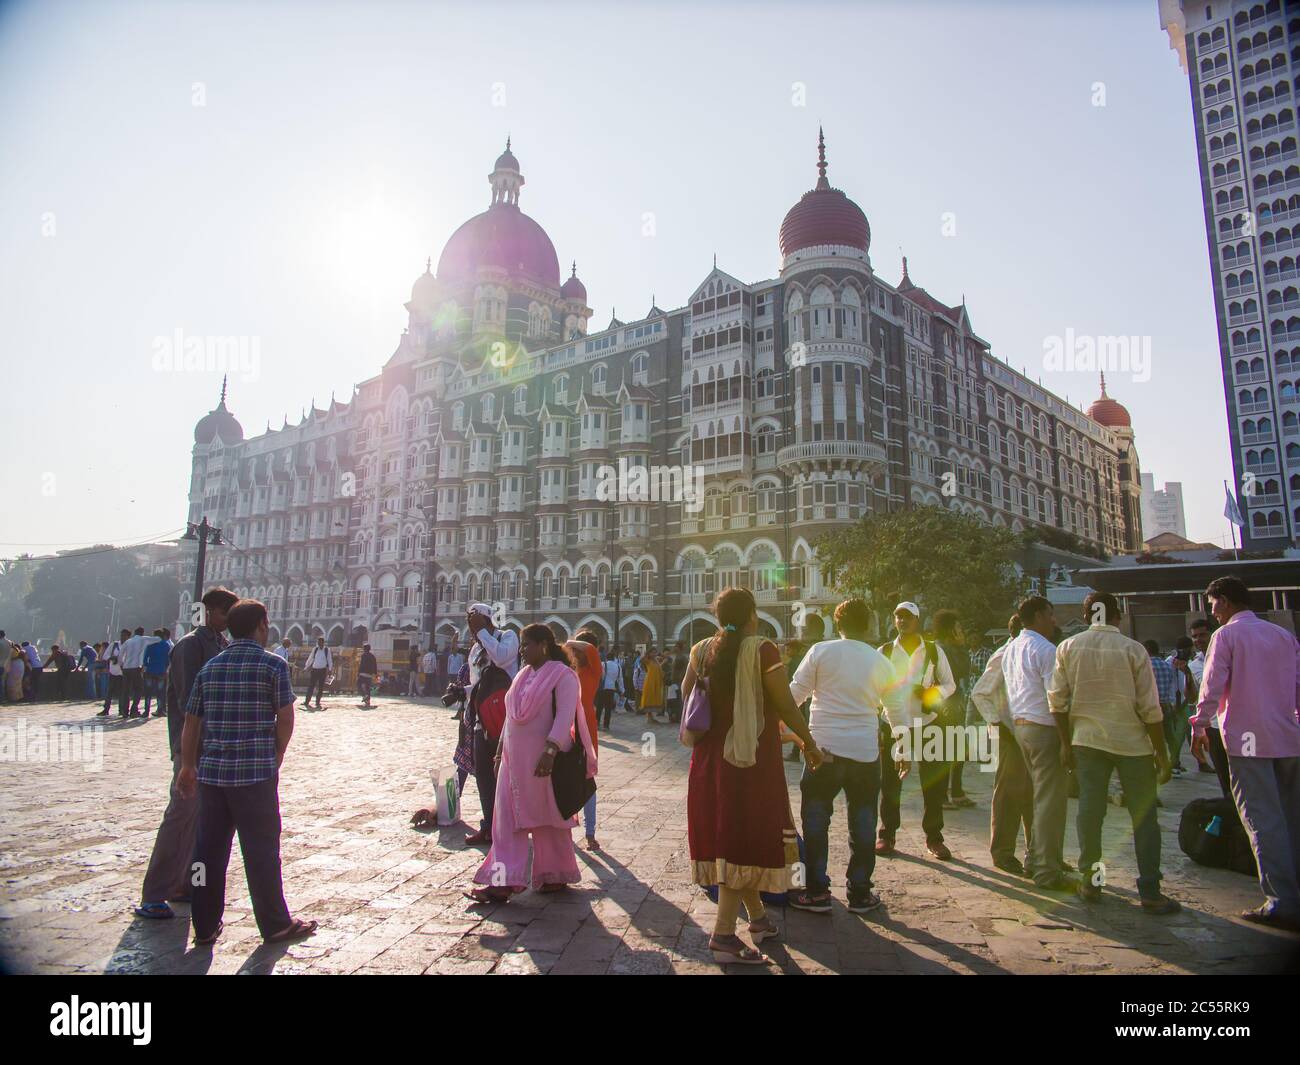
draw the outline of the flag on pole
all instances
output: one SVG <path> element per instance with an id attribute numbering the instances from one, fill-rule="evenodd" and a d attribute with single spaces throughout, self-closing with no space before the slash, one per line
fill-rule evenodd
<path id="1" fill-rule="evenodd" d="M 1228 489 L 1226 480 L 1224 483 L 1226 500 L 1224 511 L 1224 517 L 1234 525 L 1240 528 L 1244 528 L 1245 523 L 1238 506 L 1236 500 Z"/>

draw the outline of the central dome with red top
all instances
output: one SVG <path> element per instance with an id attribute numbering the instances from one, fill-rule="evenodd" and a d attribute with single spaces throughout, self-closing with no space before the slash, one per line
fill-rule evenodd
<path id="1" fill-rule="evenodd" d="M 469 219 L 454 232 L 442 251 L 437 270 L 437 280 L 453 284 L 474 282 L 483 267 L 500 269 L 512 276 L 522 277 L 552 288 L 560 287 L 560 270 L 554 246 L 543 228 L 518 208 L 518 194 L 524 180 L 507 140 L 507 149 L 498 159 L 489 180 L 493 188 L 493 200 L 488 210 Z"/>
<path id="2" fill-rule="evenodd" d="M 814 189 L 804 194 L 786 215 L 780 228 L 779 241 L 783 258 L 809 247 L 829 245 L 847 246 L 869 252 L 870 228 L 864 212 L 840 190 L 831 187 L 826 175 L 827 167 L 824 137 L 819 129 L 819 178 Z"/>
<path id="3" fill-rule="evenodd" d="M 1107 395 L 1103 371 L 1101 375 L 1101 396 L 1089 406 L 1086 413 L 1092 419 L 1102 425 L 1112 428 L 1131 428 L 1131 418 L 1129 413 L 1123 405 Z"/>

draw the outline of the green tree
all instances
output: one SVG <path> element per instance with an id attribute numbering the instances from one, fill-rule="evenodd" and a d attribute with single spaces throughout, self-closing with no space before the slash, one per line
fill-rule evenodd
<path id="1" fill-rule="evenodd" d="M 973 517 L 929 505 L 865 516 L 858 524 L 823 536 L 815 546 L 824 577 L 839 594 L 864 596 L 876 612 L 884 631 L 897 601 L 916 600 L 927 616 L 942 607 L 957 610 L 965 629 L 981 631 L 1004 624 L 1027 583 L 1014 570 L 1014 556 L 1022 544 L 1020 536 L 1006 529 L 985 524 Z"/>
<path id="2" fill-rule="evenodd" d="M 30 561 L 29 554 L 14 560 L 0 562 L 0 630 L 5 631 L 9 639 L 20 641 L 30 635 L 34 621 L 25 601 L 31 587 L 31 580 L 36 564 Z"/>
<path id="3" fill-rule="evenodd" d="M 147 573 L 129 551 L 104 545 L 61 554 L 28 566 L 35 568 L 25 602 L 32 616 L 35 635 L 53 639 L 61 630 L 71 642 L 82 638 L 92 642 L 106 633 L 112 607 L 109 595 L 119 599 L 117 628 L 134 628 L 141 625 L 148 631 L 173 623 L 178 605 L 179 583 L 173 575 Z"/>

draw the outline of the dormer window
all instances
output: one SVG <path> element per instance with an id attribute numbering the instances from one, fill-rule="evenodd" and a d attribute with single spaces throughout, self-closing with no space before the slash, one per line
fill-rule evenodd
<path id="1" fill-rule="evenodd" d="M 568 379 L 567 375 L 562 375 L 556 379 L 554 389 L 555 402 L 566 403 L 568 399 Z"/>
<path id="2" fill-rule="evenodd" d="M 599 395 L 604 394 L 607 377 L 606 367 L 602 364 L 595 367 L 592 371 L 592 389 L 594 394 Z"/>

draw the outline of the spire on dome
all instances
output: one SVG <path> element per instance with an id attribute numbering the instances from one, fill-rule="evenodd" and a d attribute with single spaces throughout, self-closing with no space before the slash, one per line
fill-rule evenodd
<path id="1" fill-rule="evenodd" d="M 223 375 L 223 379 L 220 396 L 219 405 L 220 406 L 224 407 L 225 403 L 227 388 L 227 375 Z"/>
<path id="2" fill-rule="evenodd" d="M 504 204 L 518 206 L 519 190 L 525 182 L 516 159 L 511 151 L 510 139 L 508 135 L 505 151 L 496 160 L 493 171 L 489 176 L 489 181 L 492 187 L 492 205 Z"/>
<path id="3" fill-rule="evenodd" d="M 902 255 L 902 260 L 903 280 L 905 281 L 909 280 L 908 269 L 908 259 L 906 255 Z"/>
<path id="4" fill-rule="evenodd" d="M 426 258 L 426 274 L 431 274 L 431 256 Z"/>
<path id="5" fill-rule="evenodd" d="M 815 188 L 821 190 L 825 190 L 831 188 L 827 176 L 827 170 L 828 166 L 826 157 L 825 148 L 824 134 L 821 126 L 819 124 L 818 158 L 818 167 L 819 177 Z"/>
<path id="6" fill-rule="evenodd" d="M 1105 383 L 1104 370 L 1100 371 L 1100 380 L 1101 398 L 1107 398 L 1106 387 Z"/>

